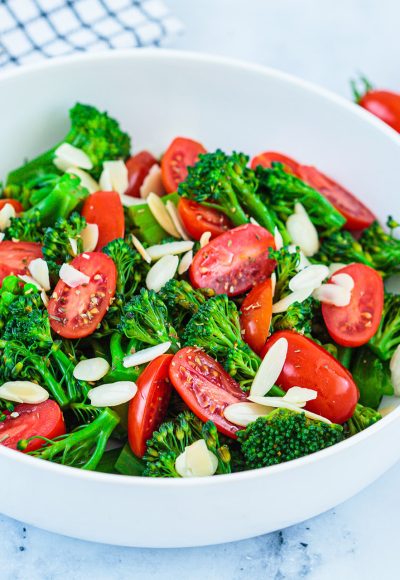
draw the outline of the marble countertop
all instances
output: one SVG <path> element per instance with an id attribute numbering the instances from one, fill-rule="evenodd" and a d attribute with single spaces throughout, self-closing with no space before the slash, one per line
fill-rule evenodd
<path id="1" fill-rule="evenodd" d="M 342 505 L 318 517 L 282 531 L 245 541 L 206 548 L 159 550 L 123 548 L 89 543 L 47 533 L 0 515 L 0 579 L 5 580 L 101 579 L 167 580 L 171 579 L 210 580 L 270 579 L 281 580 L 331 580 L 338 577 L 347 580 L 390 580 L 399 577 L 400 557 L 398 547 L 400 528 L 399 510 L 395 508 L 400 487 L 400 463 L 367 489 Z M 400 88 L 400 70 L 396 56 L 400 54 L 400 38 L 398 31 L 400 4 L 395 0 L 245 0 L 169 0 L 170 6 L 186 25 L 186 34 L 174 42 L 176 48 L 214 53 L 248 60 L 275 67 L 320 84 L 345 96 L 350 96 L 348 80 L 361 71 L 380 86 Z"/>

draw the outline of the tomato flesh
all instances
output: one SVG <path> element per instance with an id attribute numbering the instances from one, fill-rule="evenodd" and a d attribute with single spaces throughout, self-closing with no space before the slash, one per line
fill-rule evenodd
<path id="1" fill-rule="evenodd" d="M 295 386 L 299 386 L 317 391 L 318 395 L 316 399 L 307 403 L 305 408 L 326 418 L 337 424 L 342 424 L 352 416 L 359 398 L 359 393 L 350 373 L 331 355 L 324 349 L 309 339 L 293 331 L 281 331 L 273 334 L 266 344 L 261 354 L 262 358 L 279 338 L 286 338 L 288 342 L 288 352 L 283 369 L 277 381 L 278 386 L 286 391 Z"/>
<path id="2" fill-rule="evenodd" d="M 251 162 L 251 168 L 256 170 L 256 167 L 260 165 L 264 168 L 271 168 L 273 163 L 280 163 L 284 165 L 285 170 L 292 174 L 297 175 L 297 171 L 299 166 L 298 162 L 291 158 L 287 156 L 277 152 L 269 152 L 269 151 L 260 154 L 254 157 Z"/>
<path id="3" fill-rule="evenodd" d="M 244 340 L 255 352 L 259 354 L 264 346 L 268 337 L 272 314 L 272 284 L 270 278 L 252 289 L 243 301 L 240 311 L 240 322 L 243 333 L 242 335 Z"/>
<path id="4" fill-rule="evenodd" d="M 100 250 L 111 241 L 117 238 L 123 238 L 125 231 L 125 221 L 123 208 L 119 194 L 113 191 L 98 191 L 88 196 L 83 206 L 82 213 L 88 223 L 97 224 L 99 231 L 99 236 L 96 250 Z"/>
<path id="5" fill-rule="evenodd" d="M 212 420 L 220 432 L 232 438 L 236 437 L 236 432 L 242 429 L 226 420 L 223 414 L 226 407 L 232 404 L 246 400 L 246 396 L 241 389 L 239 385 L 223 368 L 220 364 L 202 350 L 195 347 L 185 347 L 176 353 L 171 363 L 169 372 L 171 381 L 174 387 L 193 413 L 203 421 Z"/>
<path id="6" fill-rule="evenodd" d="M 93 333 L 105 315 L 115 293 L 117 273 L 115 265 L 112 259 L 106 255 L 98 252 L 87 252 L 78 256 L 71 262 L 71 266 L 90 277 L 89 283 L 72 288 L 63 281 L 59 279 L 48 305 L 48 309 L 51 327 L 56 333 L 65 338 L 79 338 L 87 336 Z"/>
<path id="7" fill-rule="evenodd" d="M 195 288 L 211 288 L 218 294 L 225 293 L 229 296 L 241 295 L 255 285 L 269 278 L 275 267 L 276 261 L 269 258 L 269 250 L 275 248 L 274 237 L 265 229 L 260 226 L 252 224 L 246 224 L 235 228 L 219 236 L 197 252 L 191 265 L 189 273 L 192 284 Z"/>
<path id="8" fill-rule="evenodd" d="M 379 118 L 398 132 L 400 132 L 400 94 L 382 90 L 370 90 L 359 100 L 358 104 L 371 113 Z"/>
<path id="9" fill-rule="evenodd" d="M 4 206 L 8 204 L 12 206 L 17 214 L 21 213 L 23 211 L 23 207 L 21 203 L 17 200 L 11 199 L 0 199 L 0 209 L 1 211 L 4 207 Z"/>
<path id="10" fill-rule="evenodd" d="M 195 141 L 187 138 L 177 137 L 172 142 L 162 157 L 161 166 L 163 185 L 167 193 L 171 193 L 177 190 L 178 185 L 186 179 L 188 173 L 187 168 L 194 165 L 198 160 L 199 154 L 205 154 L 206 150 L 201 143 Z"/>
<path id="11" fill-rule="evenodd" d="M 141 151 L 127 160 L 126 164 L 128 171 L 128 187 L 125 194 L 134 197 L 140 197 L 140 189 L 151 168 L 158 163 L 157 159 L 148 151 Z"/>
<path id="12" fill-rule="evenodd" d="M 19 404 L 14 407 L 14 412 L 19 414 L 14 419 L 9 413 L 4 421 L 0 422 L 0 440 L 2 445 L 13 449 L 17 449 L 17 445 L 20 440 L 29 438 L 35 436 L 41 436 L 50 439 L 63 435 L 66 431 L 63 415 L 60 406 L 54 401 L 48 400 L 38 404 Z M 36 450 L 46 444 L 44 440 L 36 439 L 29 443 L 24 452 L 28 452 Z"/>
<path id="13" fill-rule="evenodd" d="M 134 398 L 130 401 L 128 413 L 128 434 L 129 444 L 134 454 L 141 457 L 145 454 L 147 441 L 157 429 L 165 417 L 169 402 L 172 389 L 171 383 L 169 377 L 169 368 L 174 355 L 166 354 L 158 357 L 149 363 L 138 379 L 137 382 L 138 391 Z"/>
<path id="14" fill-rule="evenodd" d="M 357 347 L 367 343 L 377 331 L 382 317 L 384 298 L 384 287 L 382 277 L 372 268 L 363 264 L 351 264 L 335 272 L 335 274 L 348 274 L 354 281 L 354 287 L 351 293 L 351 300 L 348 306 L 339 307 L 322 303 L 322 314 L 330 336 L 340 345 L 351 347 Z"/>
<path id="15" fill-rule="evenodd" d="M 178 206 L 179 214 L 185 229 L 191 238 L 199 241 L 203 233 L 210 232 L 212 239 L 228 230 L 232 225 L 228 217 L 221 212 L 212 208 L 208 208 L 194 201 L 182 197 L 179 201 Z"/>
<path id="16" fill-rule="evenodd" d="M 39 243 L 31 242 L 24 242 L 4 241 L 0 243 L 0 286 L 4 278 L 9 275 L 24 275 L 29 274 L 28 267 L 31 261 L 42 256 L 42 248 Z"/>

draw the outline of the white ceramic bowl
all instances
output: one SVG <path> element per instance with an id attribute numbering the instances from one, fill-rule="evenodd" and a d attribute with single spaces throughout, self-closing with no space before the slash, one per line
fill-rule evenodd
<path id="1" fill-rule="evenodd" d="M 51 62 L 3 75 L 0 80 L 0 175 L 4 176 L 9 169 L 62 138 L 68 127 L 67 110 L 78 100 L 107 109 L 132 136 L 134 148 L 146 146 L 160 153 L 174 136 L 182 134 L 200 140 L 209 148 L 239 149 L 252 154 L 269 149 L 281 151 L 306 163 L 314 164 L 342 182 L 369 204 L 382 219 L 389 213 L 399 216 L 400 174 L 399 170 L 400 142 L 397 134 L 361 109 L 325 91 L 276 71 L 218 58 L 184 53 L 140 50 L 140 51 L 87 56 Z M 399 459 L 400 411 L 398 407 L 379 423 L 353 438 L 319 453 L 278 466 L 236 474 L 203 479 L 167 480 L 119 476 L 87 472 L 38 460 L 0 446 L 0 512 L 48 530 L 85 539 L 129 546 L 164 547 L 193 546 L 232 541 L 279 529 L 316 515 L 347 499 L 372 482 Z"/>

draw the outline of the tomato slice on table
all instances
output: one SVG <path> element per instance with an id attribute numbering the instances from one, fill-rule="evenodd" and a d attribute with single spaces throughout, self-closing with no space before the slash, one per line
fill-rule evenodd
<path id="1" fill-rule="evenodd" d="M 22 204 L 18 201 L 13 199 L 9 199 L 5 198 L 6 199 L 0 199 L 0 210 L 4 208 L 4 206 L 8 204 L 12 206 L 15 210 L 16 214 L 23 212 L 23 208 Z"/>
<path id="2" fill-rule="evenodd" d="M 187 199 L 183 197 L 179 199 L 178 208 L 179 214 L 185 228 L 190 237 L 195 240 L 200 240 L 202 234 L 210 231 L 212 239 L 228 230 L 232 225 L 228 217 L 224 214 L 215 209 L 206 207 L 195 201 Z"/>
<path id="3" fill-rule="evenodd" d="M 212 420 L 220 432 L 232 438 L 236 437 L 235 433 L 241 428 L 227 421 L 223 414 L 226 407 L 234 403 L 246 400 L 246 396 L 238 384 L 223 368 L 217 361 L 196 347 L 185 347 L 176 353 L 171 363 L 169 372 L 171 381 L 174 387 L 193 413 L 203 421 Z"/>
<path id="4" fill-rule="evenodd" d="M 128 434 L 129 444 L 134 454 L 141 457 L 146 453 L 146 441 L 151 438 L 152 434 L 159 426 L 163 420 L 166 414 L 172 389 L 171 383 L 169 377 L 169 368 L 174 355 L 166 354 L 158 357 L 149 363 L 137 380 L 138 391 L 134 398 L 130 401 L 128 413 Z"/>
<path id="5" fill-rule="evenodd" d="M 256 167 L 260 165 L 264 168 L 271 168 L 273 162 L 278 162 L 284 165 L 286 171 L 297 175 L 297 170 L 299 166 L 298 162 L 291 158 L 287 156 L 277 152 L 268 151 L 255 156 L 251 161 L 251 168 L 256 170 Z"/>
<path id="6" fill-rule="evenodd" d="M 48 309 L 51 327 L 56 333 L 65 338 L 79 338 L 87 336 L 93 333 L 105 315 L 115 293 L 117 273 L 115 265 L 112 259 L 106 255 L 99 252 L 86 252 L 74 258 L 70 265 L 90 278 L 88 283 L 72 288 L 62 280 L 58 281 L 48 305 Z"/>
<path id="7" fill-rule="evenodd" d="M 254 287 L 245 298 L 240 309 L 240 321 L 243 334 L 243 339 L 256 353 L 260 353 L 265 344 L 268 337 L 272 314 L 272 286 L 271 279 L 269 279 Z"/>
<path id="8" fill-rule="evenodd" d="M 83 206 L 82 213 L 88 223 L 97 224 L 99 229 L 99 237 L 96 250 L 100 250 L 111 241 L 117 238 L 123 238 L 125 230 L 124 212 L 120 197 L 118 193 L 113 191 L 98 191 L 88 196 Z"/>
<path id="9" fill-rule="evenodd" d="M 29 274 L 28 270 L 28 266 L 31 261 L 42 256 L 42 249 L 40 243 L 30 242 L 24 242 L 4 241 L 0 243 L 0 285 L 5 277 L 12 274 L 18 275 Z"/>
<path id="10" fill-rule="evenodd" d="M 140 189 L 151 168 L 158 163 L 157 159 L 148 151 L 141 151 L 127 160 L 126 164 L 128 171 L 128 188 L 124 194 L 134 197 L 140 197 Z"/>
<path id="11" fill-rule="evenodd" d="M 14 418 L 8 414 L 5 420 L 0 423 L 0 440 L 2 445 L 13 449 L 17 449 L 17 445 L 20 440 L 29 438 L 35 436 L 41 436 L 50 439 L 63 435 L 66 431 L 63 415 L 60 406 L 54 401 L 48 400 L 38 404 L 19 404 L 14 407 L 14 412 L 18 413 L 18 416 Z M 29 443 L 24 452 L 28 452 L 36 450 L 46 444 L 44 440 L 36 439 Z"/>
<path id="12" fill-rule="evenodd" d="M 351 293 L 351 300 L 349 305 L 340 307 L 322 303 L 322 312 L 324 320 L 330 335 L 338 344 L 349 347 L 357 347 L 367 343 L 377 331 L 382 317 L 384 298 L 384 287 L 382 278 L 376 270 L 363 264 L 351 264 L 335 272 L 334 276 L 338 274 L 348 274 L 354 281 L 354 287 Z"/>
<path id="13" fill-rule="evenodd" d="M 206 149 L 198 142 L 187 138 L 177 137 L 172 142 L 164 154 L 161 161 L 162 179 L 164 187 L 167 193 L 171 193 L 177 190 L 178 185 L 187 178 L 187 167 L 192 166 L 198 161 L 199 154 L 206 153 Z"/>
<path id="14" fill-rule="evenodd" d="M 345 228 L 351 230 L 361 230 L 371 225 L 376 218 L 375 216 L 360 200 L 341 185 L 314 167 L 310 166 L 300 165 L 298 169 L 298 177 L 306 183 L 318 191 L 331 202 L 334 207 L 346 218 Z"/>
<path id="15" fill-rule="evenodd" d="M 218 294 L 226 293 L 229 297 L 245 293 L 253 286 L 269 278 L 275 267 L 276 261 L 269 258 L 269 250 L 275 247 L 274 236 L 261 226 L 250 224 L 245 224 L 229 231 L 219 236 L 197 252 L 191 265 L 189 273 L 192 285 L 197 288 L 212 288 Z"/>

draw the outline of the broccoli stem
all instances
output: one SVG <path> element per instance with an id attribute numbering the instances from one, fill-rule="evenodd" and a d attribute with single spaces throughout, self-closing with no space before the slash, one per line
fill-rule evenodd
<path id="1" fill-rule="evenodd" d="M 7 184 L 20 185 L 35 178 L 40 178 L 40 176 L 49 173 L 59 173 L 53 162 L 56 149 L 62 143 L 60 143 L 48 151 L 9 173 L 7 180 Z"/>
<path id="2" fill-rule="evenodd" d="M 86 398 L 89 388 L 86 382 L 80 381 L 79 384 L 73 375 L 73 371 L 75 364 L 63 351 L 59 350 L 60 343 L 54 343 L 52 350 L 53 357 L 59 368 L 65 380 L 68 398 L 70 403 Z"/>
<path id="3" fill-rule="evenodd" d="M 245 224 L 249 222 L 249 218 L 245 212 L 239 204 L 236 199 L 232 199 L 230 196 L 230 203 L 228 209 L 223 206 L 215 203 L 204 201 L 202 201 L 200 205 L 214 209 L 225 214 L 232 222 L 234 226 L 239 226 Z"/>
<path id="4" fill-rule="evenodd" d="M 59 217 L 67 217 L 86 196 L 86 195 L 83 196 L 76 191 L 61 187 L 56 186 L 47 196 L 42 199 L 34 206 L 25 212 L 23 217 L 27 218 L 34 217 L 39 211 L 41 224 L 45 226 L 50 225 Z"/>
<path id="5" fill-rule="evenodd" d="M 122 334 L 116 332 L 112 334 L 110 341 L 111 369 L 105 378 L 108 382 L 127 381 L 136 381 L 142 371 L 142 367 L 140 366 L 125 368 L 123 365 L 123 358 L 128 355 L 136 345 L 136 340 L 132 339 L 128 344 L 126 348 L 123 347 L 122 342 L 124 338 Z"/>

